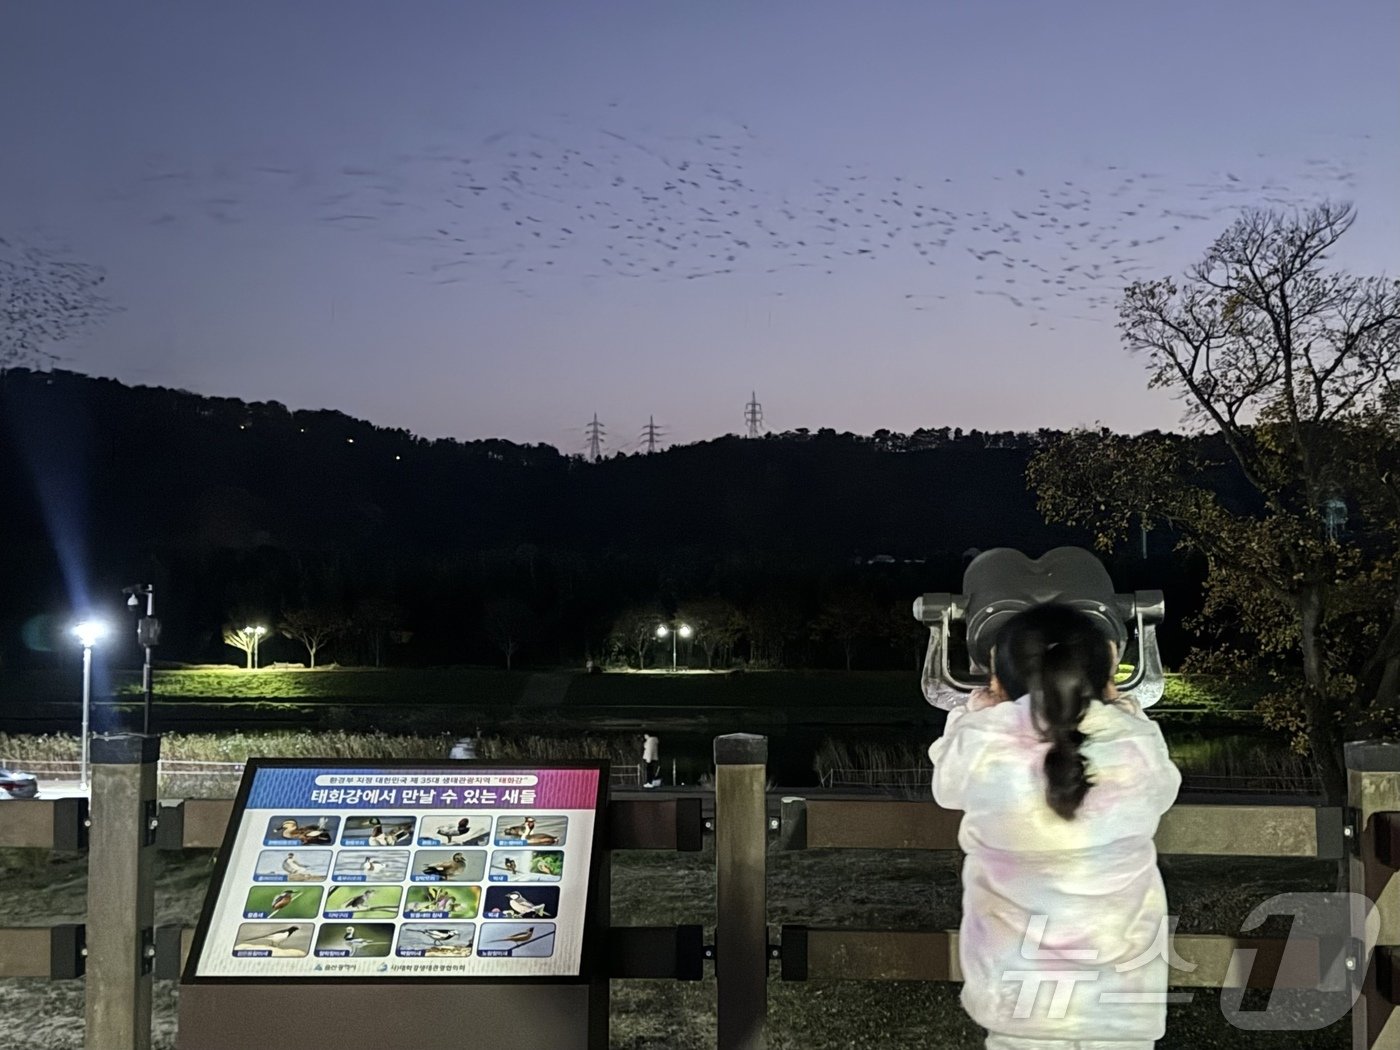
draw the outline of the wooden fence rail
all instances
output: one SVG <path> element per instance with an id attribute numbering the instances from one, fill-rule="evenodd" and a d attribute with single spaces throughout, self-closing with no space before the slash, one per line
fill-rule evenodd
<path id="1" fill-rule="evenodd" d="M 731 739 L 716 787 L 713 817 L 706 817 L 707 796 L 611 800 L 605 817 L 610 849 L 700 849 L 705 832 L 720 829 L 716 847 L 717 894 L 724 905 L 716 945 L 706 946 L 698 925 L 610 930 L 609 976 L 699 978 L 702 958 L 715 959 L 719 1008 L 719 1050 L 762 1050 L 769 962 L 778 958 L 786 980 L 960 981 L 955 931 L 831 929 L 784 925 L 779 945 L 766 943 L 764 883 L 770 832 L 780 849 L 954 850 L 961 814 L 922 800 L 783 796 L 772 819 L 763 791 L 762 738 Z M 1246 804 L 1177 805 L 1163 817 L 1155 840 L 1160 854 L 1322 859 L 1343 862 L 1354 898 L 1372 901 L 1380 923 L 1354 924 L 1347 936 L 1287 939 L 1216 934 L 1175 935 L 1171 947 L 1190 967 L 1171 971 L 1174 987 L 1308 989 L 1360 985 L 1352 1008 L 1353 1050 L 1400 1050 L 1400 876 L 1400 744 L 1348 745 L 1348 805 Z M 68 850 L 86 848 L 90 837 L 87 800 L 61 797 L 0 805 L 0 846 Z M 0 977 L 75 977 L 84 973 L 85 927 L 66 923 L 52 927 L 0 929 Z M 155 849 L 213 849 L 221 846 L 233 806 L 227 798 L 151 802 L 132 823 Z M 157 976 L 176 976 L 189 945 L 190 931 L 175 926 L 149 931 L 145 956 Z M 137 1047 L 138 1042 L 94 1042 L 89 1011 L 89 1047 Z"/>

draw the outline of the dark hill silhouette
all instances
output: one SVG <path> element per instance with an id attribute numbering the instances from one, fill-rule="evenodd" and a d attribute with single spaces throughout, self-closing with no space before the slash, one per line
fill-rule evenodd
<path id="1" fill-rule="evenodd" d="M 927 589 L 957 590 L 965 549 L 1005 545 L 1035 552 L 1088 537 L 1043 523 L 1022 478 L 1027 458 L 1048 435 L 935 431 L 865 437 L 825 430 L 746 440 L 733 436 L 590 464 L 550 447 L 501 441 L 431 441 L 331 411 L 291 411 L 277 403 L 248 403 L 77 375 L 17 370 L 0 373 L 0 484 L 5 492 L 6 540 L 0 557 L 10 597 L 0 614 L 3 659 L 24 661 L 43 645 L 34 617 L 112 601 L 126 582 L 155 579 L 168 632 L 161 653 L 172 658 L 232 658 L 217 632 L 235 614 L 274 620 L 287 608 L 330 604 L 349 613 L 368 600 L 393 601 L 419 660 L 491 660 L 491 645 L 479 632 L 482 601 L 506 594 L 525 598 L 535 618 L 525 652 L 538 661 L 573 660 L 599 641 L 619 609 L 634 602 L 674 603 L 715 592 L 741 603 L 774 586 L 811 605 L 837 581 L 857 579 L 882 600 L 905 600 Z M 1154 536 L 1154 552 L 1165 554 L 1170 538 Z"/>

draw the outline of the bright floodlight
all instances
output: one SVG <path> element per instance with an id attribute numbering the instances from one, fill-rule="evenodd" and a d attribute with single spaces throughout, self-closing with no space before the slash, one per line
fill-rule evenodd
<path id="1" fill-rule="evenodd" d="M 71 631 L 84 648 L 91 648 L 107 634 L 107 625 L 101 621 L 87 620 L 74 626 Z"/>
<path id="2" fill-rule="evenodd" d="M 667 625 L 662 625 L 657 627 L 656 633 L 657 637 L 661 637 L 663 638 L 667 636 L 669 632 Z"/>
<path id="3" fill-rule="evenodd" d="M 679 625 L 678 632 L 681 638 L 688 638 L 692 635 L 692 630 L 690 626 L 685 624 Z"/>

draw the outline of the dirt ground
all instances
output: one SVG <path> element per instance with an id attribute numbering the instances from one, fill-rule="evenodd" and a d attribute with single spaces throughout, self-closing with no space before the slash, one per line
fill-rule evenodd
<path id="1" fill-rule="evenodd" d="M 768 895 L 771 927 L 792 923 L 825 926 L 955 929 L 960 917 L 959 857 L 951 853 L 860 851 L 774 852 L 769 855 Z M 849 1048 L 971 1050 L 981 1046 L 981 1030 L 969 1022 L 958 1004 L 958 986 L 887 982 L 783 982 L 774 963 L 769 988 L 768 1046 L 774 1050 L 845 1050 Z M 1259 903 L 1279 891 L 1329 888 L 1335 867 L 1323 862 L 1170 857 L 1163 866 L 1180 932 L 1238 932 L 1241 919 Z M 708 849 L 698 854 L 616 853 L 613 859 L 613 923 L 617 925 L 714 924 L 713 853 Z M 617 981 L 612 984 L 611 1045 L 613 1050 L 705 1050 L 715 1045 L 715 986 L 710 967 L 701 982 Z M 85 856 L 0 850 L 0 926 L 84 921 L 86 892 Z M 83 982 L 0 979 L 0 1044 L 42 1050 L 80 1050 L 83 1036 Z M 1195 991 L 1191 1004 L 1171 1005 L 1161 1050 L 1267 1050 L 1342 1050 L 1349 1045 L 1349 1019 L 1315 1032 L 1246 1032 L 1232 1026 L 1222 1017 L 1218 994 Z M 210 852 L 163 853 L 156 897 L 159 923 L 195 924 L 213 862 Z M 155 990 L 155 1047 L 174 1050 L 177 982 L 160 981 Z"/>

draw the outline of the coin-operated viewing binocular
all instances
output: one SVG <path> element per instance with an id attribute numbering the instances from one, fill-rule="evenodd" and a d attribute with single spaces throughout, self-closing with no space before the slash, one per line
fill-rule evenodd
<path id="1" fill-rule="evenodd" d="M 1128 679 L 1117 683 L 1120 691 L 1131 691 L 1142 708 L 1152 705 L 1162 696 L 1164 679 L 1155 628 L 1164 618 L 1164 593 L 1155 590 L 1116 595 L 1105 567 L 1090 551 L 1075 547 L 1059 547 L 1034 560 L 1011 547 L 985 550 L 966 566 L 962 594 L 927 593 L 913 603 L 913 616 L 930 628 L 930 640 L 925 661 L 923 683 L 926 697 L 946 688 L 967 693 L 990 680 L 991 650 L 1003 625 L 1018 612 L 1048 601 L 1069 605 L 1087 614 L 1116 647 L 1121 662 L 1129 657 L 1129 640 L 1135 640 L 1136 661 Z M 949 662 L 950 625 L 956 621 L 965 622 L 969 666 L 967 679 L 956 676 Z"/>

